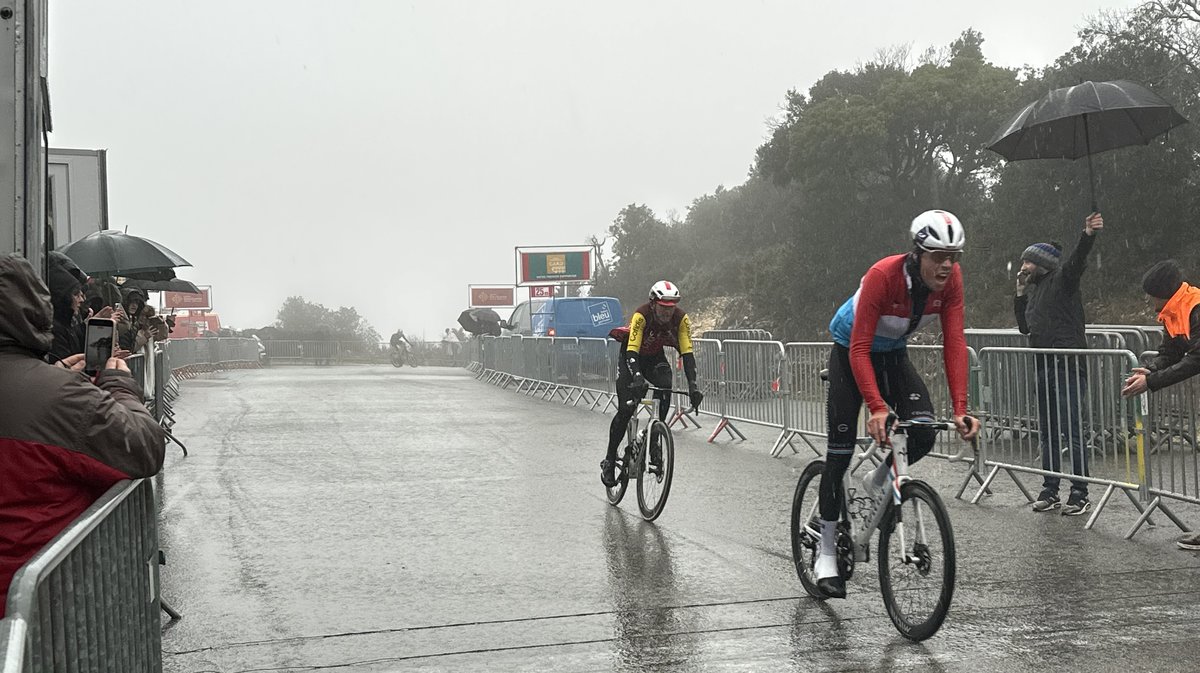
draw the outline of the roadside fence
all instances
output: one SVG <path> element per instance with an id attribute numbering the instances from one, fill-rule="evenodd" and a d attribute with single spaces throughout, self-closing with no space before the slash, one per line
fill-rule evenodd
<path id="1" fill-rule="evenodd" d="M 1096 505 L 1085 527 L 1092 528 L 1115 494 L 1123 493 L 1140 515 L 1126 535 L 1132 537 L 1159 510 L 1183 530 L 1188 529 L 1165 504 L 1172 499 L 1200 505 L 1200 379 L 1152 395 L 1129 399 L 1120 396 L 1124 380 L 1138 363 L 1130 349 L 1105 346 L 1155 342 L 1160 333 L 1154 327 L 1089 325 L 1088 340 L 1097 347 L 1079 350 L 1027 348 L 1027 338 L 1014 330 L 968 330 L 968 354 L 972 411 L 984 422 L 976 451 L 951 433 L 941 433 L 932 455 L 967 467 L 956 497 L 961 498 L 973 481 L 979 486 L 970 501 L 976 503 L 995 487 L 995 478 L 1003 471 L 1031 503 L 1040 490 L 1025 485 L 1029 477 L 1057 476 L 1063 482 L 1079 481 L 1103 489 L 1092 496 Z M 731 439 L 746 439 L 737 426 L 751 424 L 779 430 L 769 454 L 778 457 L 786 451 L 823 455 L 826 435 L 825 384 L 818 374 L 827 367 L 831 343 L 701 339 L 694 341 L 699 385 L 705 396 L 702 415 L 717 422 L 707 441 L 713 442 L 724 433 Z M 529 395 L 604 412 L 613 408 L 618 344 L 613 340 L 503 337 L 483 337 L 470 367 L 481 380 Z M 909 345 L 909 358 L 927 383 L 938 417 L 949 418 L 953 412 L 940 345 Z M 686 384 L 678 357 L 671 356 L 679 400 L 671 423 L 699 423 L 681 417 Z M 864 413 L 860 415 L 859 444 L 868 446 Z M 1052 447 L 1043 460 L 1042 445 Z"/>

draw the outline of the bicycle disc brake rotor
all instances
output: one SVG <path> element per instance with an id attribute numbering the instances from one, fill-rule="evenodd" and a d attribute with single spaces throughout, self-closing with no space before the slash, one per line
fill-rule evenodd
<path id="1" fill-rule="evenodd" d="M 932 555 L 927 545 L 923 543 L 914 543 L 912 551 L 907 562 L 915 566 L 918 572 L 923 576 L 927 576 L 930 572 L 932 568 Z"/>

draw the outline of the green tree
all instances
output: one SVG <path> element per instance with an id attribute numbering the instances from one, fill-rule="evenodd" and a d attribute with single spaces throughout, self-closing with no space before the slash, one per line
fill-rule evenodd
<path id="1" fill-rule="evenodd" d="M 622 209 L 608 230 L 613 239 L 613 259 L 603 264 L 593 291 L 595 295 L 614 296 L 620 299 L 627 314 L 646 300 L 647 292 L 653 283 L 663 279 L 680 278 L 693 264 L 689 249 L 680 233 L 680 225 L 666 222 L 658 218 L 650 208 L 641 204 L 630 204 Z"/>
<path id="2" fill-rule="evenodd" d="M 382 340 L 379 334 L 353 307 L 341 307 L 333 311 L 317 303 L 310 303 L 300 296 L 291 296 L 284 301 L 277 314 L 276 326 L 284 338 L 313 338 L 346 341 L 356 341 L 373 344 Z"/>
<path id="3" fill-rule="evenodd" d="M 1018 69 L 1000 68 L 986 59 L 983 35 L 971 29 L 942 49 L 930 49 L 914 62 L 905 49 L 892 49 L 854 70 L 829 72 L 806 91 L 788 90 L 780 118 L 756 153 L 746 183 L 695 198 L 682 222 L 664 221 L 644 206 L 627 205 L 609 228 L 615 259 L 598 273 L 598 289 L 639 304 L 649 284 L 662 277 L 679 278 L 690 300 L 732 295 L 751 312 L 751 323 L 768 326 L 785 339 L 822 337 L 833 309 L 853 292 L 866 267 L 882 256 L 906 250 L 910 218 L 931 207 L 955 211 L 968 229 L 968 251 L 964 261 L 969 325 L 1011 325 L 1013 265 L 1030 242 L 1054 240 L 1073 246 L 1089 208 L 1087 163 L 1046 160 L 1007 163 L 985 148 L 1001 125 L 1022 107 L 1052 89 L 1088 80 L 1131 79 L 1148 85 L 1194 120 L 1200 117 L 1200 0 L 1155 0 L 1123 13 L 1100 15 L 1081 30 L 1078 43 L 1050 65 Z M 1093 157 L 1101 208 L 1110 224 L 1095 252 L 1085 295 L 1093 321 L 1117 320 L 1142 309 L 1135 292 L 1141 271 L 1158 258 L 1174 255 L 1190 269 L 1200 269 L 1200 249 L 1187 225 L 1200 202 L 1200 134 L 1189 124 L 1147 147 L 1123 149 Z"/>

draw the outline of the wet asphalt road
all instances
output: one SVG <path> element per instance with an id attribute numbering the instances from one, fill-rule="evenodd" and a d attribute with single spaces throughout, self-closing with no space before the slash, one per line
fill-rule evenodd
<path id="1" fill-rule="evenodd" d="M 1093 531 L 1082 530 L 1086 518 L 1031 514 L 1011 482 L 997 481 L 995 495 L 974 506 L 950 499 L 964 468 L 929 459 L 914 469 L 947 497 L 957 537 L 958 580 L 953 609 L 940 634 L 918 646 L 899 638 L 883 610 L 873 564 L 858 569 L 847 600 L 821 603 L 804 596 L 789 558 L 788 519 L 792 488 L 808 456 L 769 459 L 772 431 L 743 427 L 751 442 L 705 444 L 709 429 L 678 432 L 676 480 L 665 512 L 655 525 L 640 521 L 633 492 L 618 509 L 607 505 L 597 475 L 610 416 L 528 398 L 483 384 L 457 369 L 369 367 L 282 367 L 215 374 L 183 383 L 175 432 L 190 446 L 190 458 L 171 451 L 162 479 L 162 543 L 170 562 L 162 571 L 163 597 L 185 615 L 163 635 L 165 671 L 895 671 L 1188 671 L 1200 669 L 1200 559 L 1175 548 L 1167 520 L 1127 542 L 1120 537 L 1135 517 L 1129 503 L 1113 501 Z M 1200 523 L 1200 513 L 1179 509 L 1186 519 Z"/>

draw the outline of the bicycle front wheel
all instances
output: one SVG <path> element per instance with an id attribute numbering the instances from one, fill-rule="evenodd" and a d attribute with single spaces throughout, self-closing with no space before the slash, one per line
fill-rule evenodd
<path id="1" fill-rule="evenodd" d="M 622 500 L 626 492 L 629 481 L 629 467 L 623 463 L 630 460 L 631 452 L 627 450 L 621 462 L 616 468 L 617 483 L 612 487 L 606 488 L 606 493 L 609 504 L 614 506 L 618 505 Z"/>
<path id="2" fill-rule="evenodd" d="M 798 577 L 807 593 L 814 598 L 825 600 L 826 596 L 816 587 L 815 564 L 819 552 L 820 534 L 819 492 L 825 465 L 824 461 L 814 460 L 804 469 L 797 483 L 793 499 L 791 515 L 791 542 L 792 556 Z"/>
<path id="3" fill-rule="evenodd" d="M 900 507 L 891 504 L 879 527 L 878 567 L 882 595 L 889 616 L 901 635 L 913 641 L 922 641 L 937 632 L 949 611 L 954 591 L 956 566 L 954 537 L 948 513 L 938 494 L 924 482 L 913 480 L 902 486 Z"/>
<path id="4" fill-rule="evenodd" d="M 674 452 L 673 437 L 666 423 L 656 419 L 650 423 L 647 441 L 647 455 L 643 455 L 642 467 L 637 474 L 637 491 L 639 508 L 645 521 L 653 521 L 660 515 L 667 501 L 672 481 L 674 464 Z"/>

